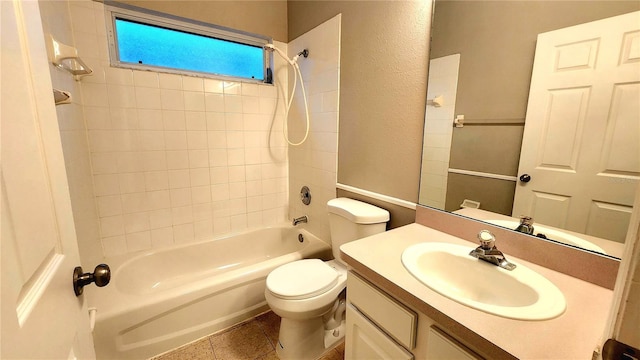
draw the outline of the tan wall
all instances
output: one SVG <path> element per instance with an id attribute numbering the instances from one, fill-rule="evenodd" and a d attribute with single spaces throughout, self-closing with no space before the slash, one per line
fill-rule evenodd
<path id="1" fill-rule="evenodd" d="M 522 143 L 523 125 L 471 125 L 461 128 L 453 128 L 452 147 L 450 154 L 450 168 L 513 176 L 517 175 L 520 148 Z M 449 173 L 447 184 L 447 191 L 445 205 L 445 210 L 452 211 L 458 210 L 463 200 L 467 199 L 480 202 L 482 209 L 506 215 L 511 215 L 516 182 Z"/>
<path id="2" fill-rule="evenodd" d="M 448 177 L 448 184 L 446 197 L 445 210 L 450 211 L 458 210 L 465 199 L 481 202 L 481 209 L 510 216 L 513 205 L 513 199 L 515 192 L 515 182 L 454 173 L 450 173 Z"/>
<path id="3" fill-rule="evenodd" d="M 640 2 L 635 1 L 459 1 L 436 0 L 430 59 L 457 53 L 461 53 L 461 60 L 456 107 L 457 112 L 465 115 L 467 119 L 523 119 L 525 114 L 537 34 L 570 26 L 626 13 L 640 9 Z"/>
<path id="4" fill-rule="evenodd" d="M 428 40 L 430 28 L 430 1 L 289 1 L 289 35 L 291 40 L 338 13 L 342 13 L 342 30 L 338 167 L 338 182 L 410 201 L 417 201 L 419 183 L 428 58 Z M 413 210 L 407 210 L 412 216 Z"/>
<path id="5" fill-rule="evenodd" d="M 465 121 L 523 120 L 525 116 L 537 34 L 625 13 L 640 9 L 640 2 L 636 1 L 460 1 L 436 0 L 432 34 L 431 59 L 461 53 L 456 109 L 456 114 L 465 114 Z M 510 175 L 516 175 L 521 142 L 513 137 L 524 129 L 521 125 L 508 126 L 493 126 L 482 129 L 478 126 L 455 129 L 452 144 L 450 167 L 455 168 Z M 458 179 L 448 182 L 448 193 L 465 193 L 470 199 L 475 200 L 482 196 L 482 189 L 475 195 L 468 190 L 476 186 Z M 493 196 L 500 198 L 499 203 L 510 201 L 511 191 L 499 192 L 503 180 L 487 180 L 492 182 Z M 504 164 L 496 165 L 496 153 L 504 158 Z M 507 141 L 495 141 L 496 137 Z M 490 138 L 490 146 L 485 146 Z"/>
<path id="6" fill-rule="evenodd" d="M 182 1 L 150 0 L 117 0 L 119 2 L 173 15 L 205 22 L 261 35 L 269 36 L 278 41 L 287 42 L 287 0 L 239 1 L 200 1 L 196 0 Z"/>
<path id="7" fill-rule="evenodd" d="M 453 147 L 450 156 L 450 168 L 462 169 L 497 174 L 515 176 L 517 173 L 519 154 L 522 142 L 523 126 L 499 125 L 480 125 L 474 126 L 470 125 L 462 128 L 454 128 L 452 138 Z M 482 154 L 482 159 L 475 155 Z"/>

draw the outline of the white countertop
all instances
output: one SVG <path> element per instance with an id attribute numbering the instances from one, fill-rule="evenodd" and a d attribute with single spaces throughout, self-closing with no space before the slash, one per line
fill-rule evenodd
<path id="1" fill-rule="evenodd" d="M 443 296 L 430 289 L 412 276 L 401 263 L 401 254 L 406 247 L 420 242 L 446 242 L 474 247 L 473 243 L 418 224 L 411 224 L 390 231 L 345 244 L 341 248 L 343 260 L 359 273 L 395 297 L 435 320 L 453 335 L 469 337 L 474 346 L 499 356 L 502 350 L 519 359 L 591 359 L 592 353 L 601 340 L 613 297 L 612 291 L 506 254 L 507 259 L 512 259 L 536 271 L 554 283 L 565 295 L 567 310 L 557 318 L 543 321 L 526 321 L 509 319 L 482 312 L 458 303 Z M 500 238 L 495 245 L 500 248 Z"/>

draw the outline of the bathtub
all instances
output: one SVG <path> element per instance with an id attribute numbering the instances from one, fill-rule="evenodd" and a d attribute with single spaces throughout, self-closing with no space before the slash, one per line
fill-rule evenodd
<path id="1" fill-rule="evenodd" d="M 251 231 L 208 241 L 106 260 L 112 271 L 111 283 L 102 289 L 90 288 L 86 291 L 89 308 L 96 308 L 96 321 L 93 336 L 98 359 L 138 359 L 151 357 L 250 318 L 268 309 L 264 296 L 265 280 L 270 271 L 283 264 L 303 258 L 327 258 L 331 256 L 330 246 L 305 230 L 282 226 Z M 299 235 L 303 236 L 303 242 L 299 242 Z"/>

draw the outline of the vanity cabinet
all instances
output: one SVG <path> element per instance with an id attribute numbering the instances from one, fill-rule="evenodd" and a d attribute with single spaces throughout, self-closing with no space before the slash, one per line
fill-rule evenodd
<path id="1" fill-rule="evenodd" d="M 350 270 L 347 281 L 347 304 L 345 348 L 345 360 L 367 359 L 392 359 L 407 360 L 416 359 L 439 360 L 479 360 L 483 358 L 446 333 L 441 327 L 424 314 L 415 311 Z"/>

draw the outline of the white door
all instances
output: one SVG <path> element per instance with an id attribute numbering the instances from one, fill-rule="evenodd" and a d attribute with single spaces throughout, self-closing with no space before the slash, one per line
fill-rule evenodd
<path id="1" fill-rule="evenodd" d="M 79 257 L 57 120 L 39 10 L 37 0 L 0 0 L 1 12 L 1 188 L 1 336 L 0 359 L 38 359 L 95 358 L 84 297 L 75 297 L 72 285 L 73 268 L 79 265 Z"/>
<path id="2" fill-rule="evenodd" d="M 536 222 L 622 242 L 624 239 L 632 210 L 634 195 L 640 176 L 640 11 L 538 35 L 518 176 L 528 174 L 532 180 L 518 183 L 514 201 L 513 216 L 530 215 Z"/>

